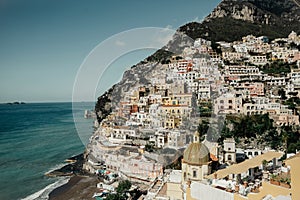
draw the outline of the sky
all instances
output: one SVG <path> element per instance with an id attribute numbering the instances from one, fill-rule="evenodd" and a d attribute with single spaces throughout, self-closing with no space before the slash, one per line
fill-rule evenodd
<path id="1" fill-rule="evenodd" d="M 180 26 L 192 21 L 200 21 L 216 7 L 220 0 L 192 0 L 188 1 L 166 0 L 162 1 L 156 0 L 149 1 L 141 0 L 112 0 L 108 1 L 94 0 L 80 1 L 76 0 L 0 0 L 0 102 L 22 101 L 27 102 L 72 102 L 73 87 L 81 67 L 93 50 L 106 41 L 123 32 L 132 33 L 128 30 L 146 27 L 155 27 L 176 29 Z M 120 79 L 124 70 L 143 59 L 156 50 L 151 48 L 130 52 L 111 62 L 112 70 L 105 70 L 104 79 L 99 81 L 97 88 L 96 95 L 100 95 L 112 85 Z M 82 92 L 80 100 L 93 101 L 93 97 L 86 95 Z M 116 45 L 122 47 L 124 42 L 116 40 Z M 110 55 L 114 54 L 113 50 L 108 49 Z M 129 40 L 134 43 L 134 39 Z"/>

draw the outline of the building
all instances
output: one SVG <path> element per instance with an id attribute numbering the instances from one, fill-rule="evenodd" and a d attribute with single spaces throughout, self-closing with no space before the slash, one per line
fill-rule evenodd
<path id="1" fill-rule="evenodd" d="M 182 161 L 182 181 L 184 182 L 193 180 L 194 181 L 198 181 L 203 180 L 205 176 L 211 173 L 210 157 L 210 153 L 208 148 L 203 144 L 200 141 L 199 133 L 196 131 L 194 135 L 193 143 L 192 143 L 188 146 L 184 152 L 183 158 Z"/>
<path id="2" fill-rule="evenodd" d="M 266 55 L 256 55 L 254 56 L 250 56 L 250 60 L 249 58 L 250 63 L 254 64 L 255 65 L 264 65 L 268 63 L 268 61 Z"/>
<path id="3" fill-rule="evenodd" d="M 168 147 L 177 149 L 180 148 L 181 148 L 186 145 L 186 133 L 182 131 L 178 131 L 174 130 L 175 131 L 170 131 L 168 134 Z"/>
<path id="4" fill-rule="evenodd" d="M 242 113 L 242 96 L 232 93 L 226 93 L 222 95 L 215 100 L 214 101 L 215 105 L 214 106 L 214 113 L 217 114 L 233 114 Z"/>
<path id="5" fill-rule="evenodd" d="M 224 140 L 224 162 L 227 163 L 227 162 L 230 163 L 235 163 L 236 161 L 235 143 L 235 142 L 234 138 L 228 138 Z"/>

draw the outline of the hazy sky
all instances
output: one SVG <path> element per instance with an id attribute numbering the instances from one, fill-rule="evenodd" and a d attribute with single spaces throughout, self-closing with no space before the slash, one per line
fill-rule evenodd
<path id="1" fill-rule="evenodd" d="M 190 1 L 164 0 L 154 0 L 150 1 L 138 0 L 81 1 L 73 0 L 0 0 L 0 98 L 0 102 L 18 101 L 33 102 L 56 101 L 71 101 L 74 81 L 78 70 L 87 55 L 100 43 L 111 36 L 130 29 L 144 27 L 167 27 L 175 29 L 187 22 L 203 19 L 221 0 L 194 0 Z M 107 73 L 102 87 L 103 91 L 119 79 L 123 70 L 149 55 L 153 50 L 143 51 L 129 54 L 127 58 L 122 57 L 115 65 L 123 65 L 114 73 Z"/>

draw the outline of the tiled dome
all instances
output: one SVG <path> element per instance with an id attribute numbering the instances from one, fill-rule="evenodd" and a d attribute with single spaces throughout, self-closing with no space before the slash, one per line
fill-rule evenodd
<path id="1" fill-rule="evenodd" d="M 200 165 L 207 164 L 209 161 L 210 153 L 208 148 L 203 144 L 199 142 L 199 140 L 194 141 L 193 143 L 192 143 L 185 149 L 183 157 L 183 162 L 193 165 Z M 199 132 L 194 135 L 199 136 Z"/>

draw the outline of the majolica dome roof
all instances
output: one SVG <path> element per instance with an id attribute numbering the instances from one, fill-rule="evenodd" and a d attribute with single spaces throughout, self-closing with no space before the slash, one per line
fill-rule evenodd
<path id="1" fill-rule="evenodd" d="M 183 157 L 183 162 L 194 165 L 200 165 L 207 164 L 209 161 L 210 153 L 208 148 L 204 144 L 200 143 L 199 138 L 196 137 L 199 137 L 199 133 L 197 131 L 195 134 L 196 141 L 195 138 L 193 143 L 192 143 L 185 149 Z"/>

